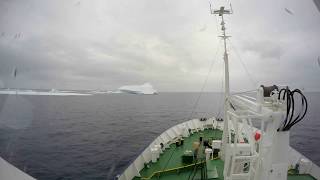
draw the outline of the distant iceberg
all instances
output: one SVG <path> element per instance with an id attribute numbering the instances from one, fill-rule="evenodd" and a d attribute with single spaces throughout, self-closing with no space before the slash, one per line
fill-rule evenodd
<path id="1" fill-rule="evenodd" d="M 146 83 L 142 85 L 129 85 L 123 86 L 119 88 L 118 87 L 118 91 L 125 93 L 136 94 L 138 94 L 153 95 L 157 94 L 157 92 L 150 83 Z"/>
<path id="2" fill-rule="evenodd" d="M 100 94 L 109 94 L 113 92 L 111 91 L 98 90 L 97 90 L 90 91 L 90 94 L 95 94 L 93 95 Z"/>
<path id="3" fill-rule="evenodd" d="M 0 90 L 0 94 L 15 95 L 25 95 L 42 96 L 88 96 L 92 94 L 83 93 L 80 93 L 68 91 L 61 91 L 54 89 L 53 89 L 50 91 L 44 91 L 26 90 L 21 90 L 7 89 L 5 90 Z"/>

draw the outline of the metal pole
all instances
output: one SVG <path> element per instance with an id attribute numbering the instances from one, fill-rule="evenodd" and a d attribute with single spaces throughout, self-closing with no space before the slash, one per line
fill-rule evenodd
<path id="1" fill-rule="evenodd" d="M 225 71 L 225 83 L 224 102 L 224 124 L 222 142 L 222 156 L 224 160 L 225 151 L 228 137 L 228 117 L 227 113 L 229 106 L 228 100 L 230 92 L 229 85 L 229 73 L 228 56 L 227 49 L 226 40 L 228 37 L 226 36 L 225 27 L 224 17 L 222 13 L 222 22 L 221 22 L 223 34 L 222 39 L 223 37 L 224 43 L 224 53 Z"/>

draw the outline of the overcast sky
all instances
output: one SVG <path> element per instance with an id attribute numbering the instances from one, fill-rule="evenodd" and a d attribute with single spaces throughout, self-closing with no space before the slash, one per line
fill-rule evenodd
<path id="1" fill-rule="evenodd" d="M 208 0 L 134 0 L 4 0 L 0 0 L 0 87 L 8 87 L 58 89 L 115 89 L 123 85 L 150 83 L 159 91 L 199 91 L 208 73 L 210 64 L 214 62 L 205 91 L 221 91 L 223 68 L 221 41 L 217 37 L 220 33 L 219 23 L 220 19 L 210 14 Z M 320 14 L 312 0 L 267 0 L 263 1 L 251 0 L 232 0 L 234 15 L 226 17 L 227 32 L 233 37 L 229 41 L 231 88 L 236 91 L 253 89 L 261 84 L 271 85 L 275 84 L 288 85 L 312 91 L 320 91 L 320 68 L 317 63 L 317 59 L 320 54 Z M 17 77 L 13 79 L 12 72 L 15 66 L 18 70 Z M 217 1 L 212 1 L 214 7 L 218 6 Z"/>

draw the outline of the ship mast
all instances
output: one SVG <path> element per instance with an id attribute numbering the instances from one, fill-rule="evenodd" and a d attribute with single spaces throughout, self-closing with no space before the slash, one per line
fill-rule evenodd
<path id="1" fill-rule="evenodd" d="M 225 23 L 224 18 L 224 14 L 231 14 L 233 13 L 231 3 L 230 6 L 230 10 L 225 9 L 224 5 L 223 7 L 222 5 L 219 10 L 213 10 L 211 9 L 211 5 L 210 3 L 210 8 L 211 14 L 218 14 L 221 18 L 221 24 L 222 36 L 218 36 L 221 37 L 223 39 L 224 45 L 224 52 L 225 72 L 225 83 L 224 102 L 224 125 L 222 141 L 222 155 L 224 158 L 225 145 L 226 147 L 228 136 L 228 122 L 227 113 L 229 106 L 228 100 L 229 98 L 230 93 L 229 80 L 229 64 L 228 60 L 227 43 L 227 39 L 231 36 L 227 36 L 226 33 Z"/>

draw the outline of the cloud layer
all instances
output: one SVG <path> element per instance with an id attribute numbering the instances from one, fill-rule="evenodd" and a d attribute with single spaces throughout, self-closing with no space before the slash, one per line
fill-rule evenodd
<path id="1" fill-rule="evenodd" d="M 72 89 L 114 89 L 127 84 L 141 84 L 145 82 L 150 82 L 160 91 L 199 91 L 208 73 L 210 64 L 214 61 L 214 65 L 206 89 L 208 91 L 220 91 L 223 68 L 221 42 L 216 36 L 220 35 L 218 18 L 209 14 L 208 1 L 191 0 L 187 2 L 179 0 L 150 1 L 146 0 L 132 1 L 119 0 L 75 1 L 42 1 L 38 0 L 18 1 L 0 1 L 0 85 L 4 87 Z M 226 19 L 228 33 L 232 35 L 231 43 L 228 47 L 230 54 L 231 88 L 235 90 L 253 89 L 260 84 L 285 84 L 310 90 L 320 90 L 320 69 L 317 65 L 316 59 L 320 54 L 319 46 L 320 34 L 320 14 L 312 1 L 285 0 L 279 1 L 275 0 L 260 2 L 249 0 L 245 3 L 233 0 L 234 15 Z M 11 74 L 14 67 L 18 67 L 18 76 L 14 79 Z M 290 9 L 293 15 L 286 13 L 285 8 Z M 216 0 L 213 5 L 218 7 Z"/>

